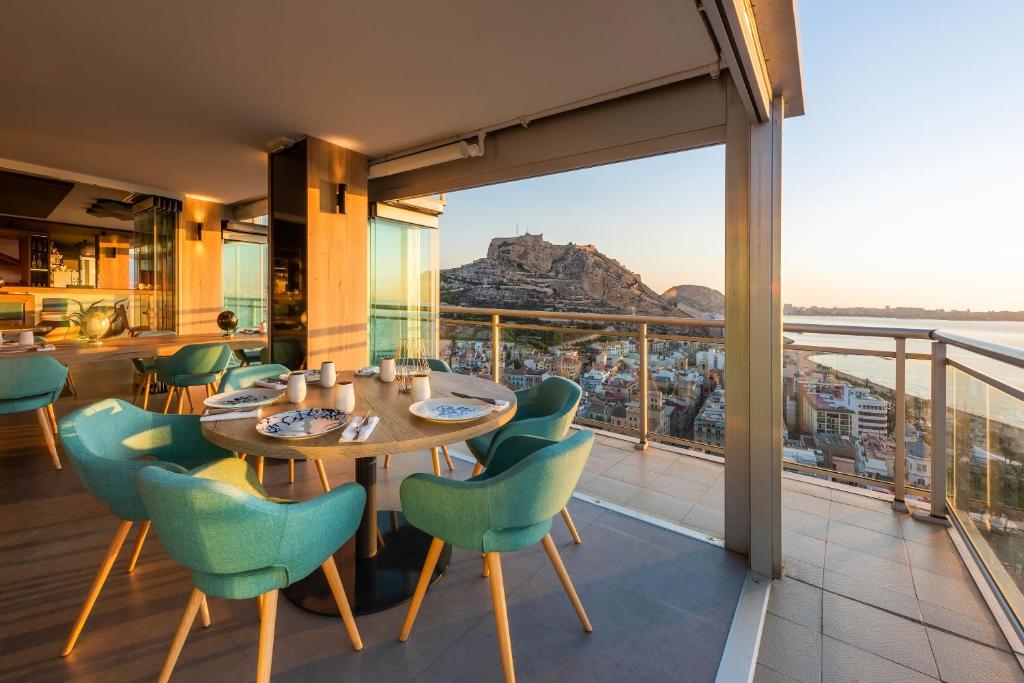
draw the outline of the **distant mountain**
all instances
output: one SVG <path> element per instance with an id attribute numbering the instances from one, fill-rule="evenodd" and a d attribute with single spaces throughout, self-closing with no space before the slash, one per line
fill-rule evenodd
<path id="1" fill-rule="evenodd" d="M 978 321 L 1024 321 L 1024 311 L 987 311 L 928 309 L 918 307 L 888 306 L 883 308 L 863 307 L 838 307 L 798 306 L 786 303 L 783 314 L 797 316 L 863 317 L 963 321 L 969 320 Z"/>
<path id="2" fill-rule="evenodd" d="M 441 298 L 444 303 L 475 307 L 544 310 L 623 314 L 637 314 L 679 317 L 679 309 L 642 283 L 640 276 L 599 251 L 592 245 L 557 245 L 544 240 L 542 235 L 528 235 L 492 239 L 485 257 L 459 267 L 442 270 L 440 280 Z"/>
<path id="3" fill-rule="evenodd" d="M 704 286 L 683 284 L 668 289 L 661 296 L 690 317 L 701 317 L 702 313 L 724 314 L 724 294 L 714 289 Z"/>

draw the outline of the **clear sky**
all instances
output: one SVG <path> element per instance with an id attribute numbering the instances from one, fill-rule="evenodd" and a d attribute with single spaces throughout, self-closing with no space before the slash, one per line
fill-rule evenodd
<path id="1" fill-rule="evenodd" d="M 799 5 L 807 115 L 784 122 L 783 283 L 786 303 L 831 306 L 921 306 L 931 308 L 1024 309 L 1024 38 L 1024 1 L 880 0 L 802 0 Z M 530 231 L 555 242 L 591 243 L 639 274 L 657 292 L 682 282 L 723 288 L 723 226 L 724 150 L 718 147 L 449 194 L 441 232 L 442 267 L 458 265 L 483 256 L 491 237 Z"/>

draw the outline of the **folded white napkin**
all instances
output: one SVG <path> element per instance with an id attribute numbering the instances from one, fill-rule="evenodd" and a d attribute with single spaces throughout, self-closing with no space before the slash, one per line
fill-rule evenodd
<path id="1" fill-rule="evenodd" d="M 496 403 L 492 406 L 492 410 L 501 410 L 508 407 L 511 403 L 509 401 L 500 399 L 495 399 Z"/>
<path id="2" fill-rule="evenodd" d="M 348 442 L 361 443 L 366 441 L 370 436 L 380 420 L 380 416 L 371 416 L 364 426 L 362 417 L 354 417 L 342 434 L 339 443 Z"/>
<path id="3" fill-rule="evenodd" d="M 355 374 L 362 377 L 371 376 L 379 373 L 380 371 L 379 366 L 364 366 L 357 370 Z"/>
<path id="4" fill-rule="evenodd" d="M 254 386 L 266 388 L 282 390 L 287 388 L 287 382 L 283 380 L 268 379 L 266 380 L 255 381 Z"/>
<path id="5" fill-rule="evenodd" d="M 209 422 L 227 420 L 248 419 L 260 417 L 260 410 L 259 408 L 248 411 L 212 412 L 206 411 L 200 419 L 201 422 Z"/>
<path id="6" fill-rule="evenodd" d="M 56 349 L 55 345 L 51 344 L 45 344 L 36 347 L 35 351 L 45 352 L 57 350 Z"/>

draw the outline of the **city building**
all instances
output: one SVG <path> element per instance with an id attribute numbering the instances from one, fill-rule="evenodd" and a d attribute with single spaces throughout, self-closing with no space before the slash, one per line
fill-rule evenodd
<path id="1" fill-rule="evenodd" d="M 722 447 L 725 439 L 725 390 L 717 387 L 707 398 L 694 420 L 694 442 Z"/>

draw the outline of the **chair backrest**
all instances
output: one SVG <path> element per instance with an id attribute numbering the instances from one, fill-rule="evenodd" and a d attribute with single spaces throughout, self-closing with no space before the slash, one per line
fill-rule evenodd
<path id="1" fill-rule="evenodd" d="M 218 391 L 222 393 L 250 387 L 257 381 L 279 377 L 281 374 L 289 372 L 287 367 L 277 364 L 267 364 L 254 366 L 236 367 L 228 369 L 221 380 Z"/>
<path id="2" fill-rule="evenodd" d="M 35 354 L 28 357 L 4 359 L 0 360 L 0 400 L 25 398 L 50 394 L 55 401 L 63 389 L 68 373 L 67 368 L 53 358 L 42 354 Z"/>
<path id="3" fill-rule="evenodd" d="M 184 346 L 169 357 L 157 357 L 157 364 L 158 374 L 163 377 L 178 375 L 196 375 L 217 373 L 223 371 L 228 365 L 232 352 L 226 343 L 216 343 L 194 344 Z"/>
<path id="4" fill-rule="evenodd" d="M 202 436 L 197 416 L 163 415 L 147 411 L 119 399 L 106 399 L 85 407 L 61 419 L 59 434 L 63 447 L 83 485 L 92 495 L 104 501 L 119 518 L 129 520 L 149 519 L 133 487 L 132 477 L 137 470 L 147 466 L 158 465 L 181 471 L 220 457 L 228 457 L 232 454 L 207 442 Z"/>
<path id="5" fill-rule="evenodd" d="M 533 441 L 547 444 L 522 459 L 515 465 L 487 480 L 493 487 L 489 506 L 492 526 L 495 530 L 526 527 L 546 522 L 565 507 L 577 485 L 593 445 L 594 433 L 588 430 L 581 430 L 561 441 L 555 442 L 527 437 L 514 437 L 514 441 Z M 510 440 L 505 447 L 514 447 Z"/>
<path id="6" fill-rule="evenodd" d="M 280 505 L 260 499 L 228 484 L 212 479 L 190 476 L 155 467 L 141 469 L 135 476 L 135 486 L 165 550 L 178 562 L 194 570 L 211 574 L 233 574 L 264 568 L 277 562 L 276 551 L 281 543 L 287 521 L 286 516 L 279 511 Z"/>
<path id="7" fill-rule="evenodd" d="M 557 438 L 560 438 L 566 434 L 575 416 L 582 394 L 582 389 L 575 382 L 559 376 L 551 376 L 535 387 L 524 391 L 517 392 L 517 411 L 513 420 L 518 420 L 545 417 L 564 422 L 564 427 Z"/>

